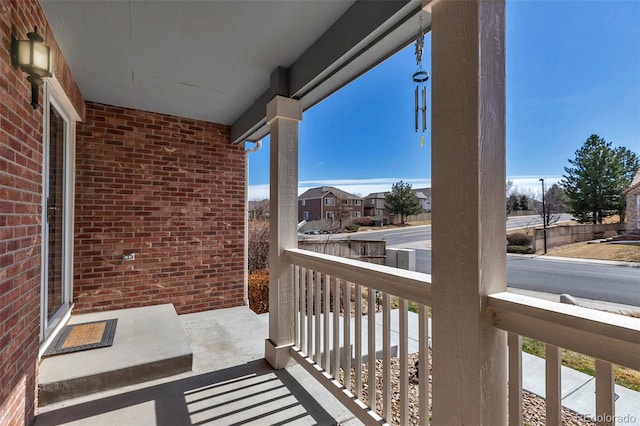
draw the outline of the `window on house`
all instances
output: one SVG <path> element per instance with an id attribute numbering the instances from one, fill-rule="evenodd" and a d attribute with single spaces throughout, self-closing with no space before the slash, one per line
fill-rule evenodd
<path id="1" fill-rule="evenodd" d="M 354 204 L 357 206 L 360 206 L 361 204 L 361 200 L 354 200 Z"/>
<path id="2" fill-rule="evenodd" d="M 359 211 L 355 211 L 354 213 L 353 211 L 353 217 L 356 218 L 357 218 L 361 217 L 361 213 Z"/>
<path id="3" fill-rule="evenodd" d="M 326 212 L 326 219 L 334 219 L 334 212 L 330 211 L 331 212 Z"/>
<path id="4" fill-rule="evenodd" d="M 308 211 L 304 211 L 303 214 L 303 218 L 304 220 L 308 220 L 309 218 L 309 213 Z"/>
<path id="5" fill-rule="evenodd" d="M 348 200 L 344 199 L 343 201 L 342 199 L 342 204 L 346 205 L 350 204 L 350 200 Z"/>
<path id="6" fill-rule="evenodd" d="M 305 206 L 306 204 L 306 200 L 304 199 L 302 200 L 301 201 L 301 206 Z"/>
<path id="7" fill-rule="evenodd" d="M 334 205 L 335 199 L 331 198 L 325 198 L 325 205 Z"/>
<path id="8" fill-rule="evenodd" d="M 376 209 L 376 216 L 383 216 L 383 211 L 380 209 Z"/>

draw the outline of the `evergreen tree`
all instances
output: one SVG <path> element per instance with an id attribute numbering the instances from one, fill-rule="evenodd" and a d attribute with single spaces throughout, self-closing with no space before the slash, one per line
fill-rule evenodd
<path id="1" fill-rule="evenodd" d="M 507 199 L 507 215 L 513 212 L 513 211 L 517 211 L 521 210 L 520 199 L 519 195 L 511 194 Z"/>
<path id="2" fill-rule="evenodd" d="M 419 199 L 413 190 L 410 184 L 400 181 L 400 182 L 393 184 L 391 192 L 385 195 L 385 207 L 389 212 L 391 214 L 400 214 L 402 224 L 404 224 L 407 216 L 412 215 L 419 214 L 422 210 Z"/>
<path id="3" fill-rule="evenodd" d="M 612 148 L 611 143 L 594 134 L 587 139 L 581 148 L 576 151 L 574 160 L 569 159 L 570 167 L 565 167 L 565 174 L 561 183 L 567 195 L 569 202 L 570 212 L 582 223 L 602 223 L 603 218 L 617 213 L 624 217 L 625 205 L 622 193 L 629 185 L 640 164 L 640 160 L 636 154 L 624 147 Z"/>

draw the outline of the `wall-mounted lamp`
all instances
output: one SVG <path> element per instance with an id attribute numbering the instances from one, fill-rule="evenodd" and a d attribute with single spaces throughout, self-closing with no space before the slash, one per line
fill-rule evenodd
<path id="1" fill-rule="evenodd" d="M 31 83 L 32 93 L 32 99 L 31 104 L 35 110 L 38 107 L 39 87 L 43 82 L 42 78 L 52 76 L 53 64 L 53 58 L 49 47 L 44 44 L 44 39 L 37 31 L 37 27 L 34 27 L 34 31 L 27 33 L 28 40 L 17 40 L 12 35 L 11 54 L 12 64 L 28 74 L 27 80 Z"/>

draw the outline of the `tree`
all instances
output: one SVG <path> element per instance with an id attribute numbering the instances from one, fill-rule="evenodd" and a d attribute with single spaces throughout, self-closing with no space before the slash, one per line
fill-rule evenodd
<path id="1" fill-rule="evenodd" d="M 623 147 L 620 147 L 615 150 L 616 159 L 615 163 L 621 166 L 621 174 L 622 178 L 620 180 L 618 201 L 616 205 L 617 214 L 620 216 L 620 222 L 624 222 L 626 219 L 626 197 L 621 193 L 629 187 L 635 176 L 636 171 L 640 168 L 640 157 L 628 149 Z"/>
<path id="2" fill-rule="evenodd" d="M 269 221 L 263 220 L 251 220 L 248 224 L 248 255 L 247 262 L 248 272 L 251 273 L 268 270 L 269 238 Z"/>
<path id="3" fill-rule="evenodd" d="M 522 189 L 517 186 L 514 186 L 512 181 L 508 180 L 506 186 L 506 203 L 507 215 L 517 211 L 526 211 L 533 210 L 535 206 L 534 194 L 530 190 Z"/>
<path id="4" fill-rule="evenodd" d="M 508 216 L 514 209 L 514 201 L 511 196 L 511 192 L 513 187 L 513 181 L 511 180 L 507 180 L 505 185 L 506 207 L 506 215 Z"/>
<path id="5" fill-rule="evenodd" d="M 422 210 L 419 200 L 409 183 L 400 182 L 393 184 L 391 192 L 385 195 L 385 207 L 389 212 L 391 214 L 400 214 L 402 224 L 404 224 L 407 216 L 419 214 Z"/>
<path id="6" fill-rule="evenodd" d="M 351 206 L 352 200 L 347 198 L 342 198 L 338 197 L 336 200 L 336 204 L 334 207 L 334 212 L 335 216 L 334 219 L 339 219 L 339 227 L 342 228 L 344 218 L 345 219 L 349 219 L 352 215 L 353 209 Z"/>
<path id="7" fill-rule="evenodd" d="M 548 226 L 549 225 L 558 222 L 561 213 L 565 213 L 567 210 L 568 199 L 564 189 L 557 184 L 554 184 L 548 188 L 545 194 L 545 213 L 543 216 L 542 206 L 541 202 L 535 204 L 536 209 Z"/>
<path id="8" fill-rule="evenodd" d="M 594 224 L 602 222 L 604 217 L 619 213 L 622 221 L 625 211 L 625 202 L 621 192 L 627 188 L 640 164 L 640 160 L 637 155 L 624 147 L 612 148 L 611 143 L 594 134 L 587 139 L 581 148 L 576 151 L 574 160 L 569 159 L 570 167 L 565 167 L 565 174 L 561 183 L 567 195 L 569 202 L 570 212 L 582 223 L 590 222 Z"/>
<path id="9" fill-rule="evenodd" d="M 513 194 L 512 194 L 508 196 L 507 201 L 507 215 L 511 214 L 512 212 L 521 210 L 520 197 L 520 196 Z"/>

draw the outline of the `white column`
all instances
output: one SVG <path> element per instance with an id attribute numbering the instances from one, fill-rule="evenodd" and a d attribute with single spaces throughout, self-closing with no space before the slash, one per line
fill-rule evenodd
<path id="1" fill-rule="evenodd" d="M 269 290 L 269 335 L 265 345 L 265 358 L 276 370 L 285 367 L 289 359 L 289 351 L 294 342 L 294 286 L 293 267 L 282 260 L 283 250 L 297 247 L 297 197 L 298 175 L 298 123 L 302 118 L 302 108 L 299 101 L 277 95 L 267 106 L 267 121 L 270 127 L 270 241 L 269 264 L 270 277 Z"/>
<path id="2" fill-rule="evenodd" d="M 433 424 L 477 425 L 498 426 L 507 424 L 507 349 L 505 333 L 493 327 L 492 319 L 487 310 L 486 295 L 506 290 L 505 211 L 505 1 L 433 1 L 429 6 L 432 12 L 432 124 L 433 264 Z"/>

